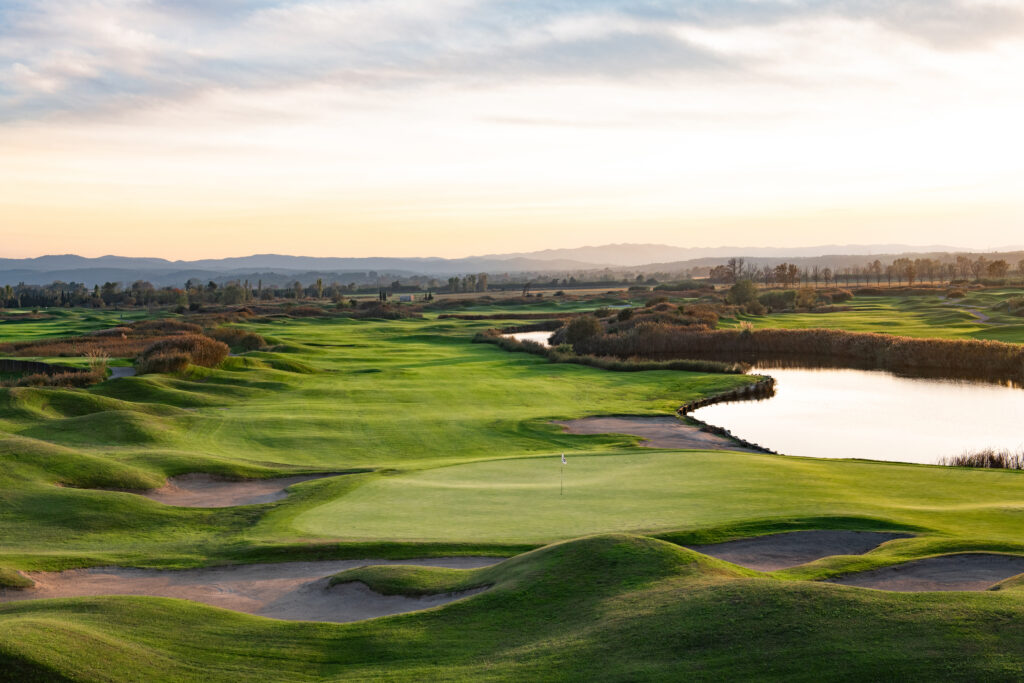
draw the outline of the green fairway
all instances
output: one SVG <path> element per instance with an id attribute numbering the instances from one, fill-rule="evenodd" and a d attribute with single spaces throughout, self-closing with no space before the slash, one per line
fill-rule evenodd
<path id="1" fill-rule="evenodd" d="M 723 326 L 734 326 L 741 321 L 748 322 L 756 328 L 778 327 L 799 329 L 814 328 L 841 329 L 858 332 L 873 332 L 916 337 L 965 338 L 990 339 L 1024 344 L 1024 321 L 1018 317 L 1009 315 L 995 308 L 1002 300 L 1023 294 L 1019 289 L 973 291 L 964 299 L 948 300 L 943 294 L 904 296 L 857 296 L 845 304 L 850 310 L 826 313 L 794 312 L 754 316 L 742 315 L 735 319 L 723 321 Z"/>
<path id="2" fill-rule="evenodd" d="M 373 568 L 351 575 L 385 592 L 420 593 L 489 584 L 493 590 L 437 610 L 346 625 L 279 622 L 164 598 L 82 598 L 0 604 L 0 658 L 14 679 L 189 679 L 546 678 L 783 677 L 815 681 L 839 663 L 864 677 L 915 676 L 1008 679 L 1022 671 L 1021 642 L 1002 625 L 1024 618 L 1024 602 L 1017 587 L 987 594 L 894 594 L 807 581 L 943 553 L 973 551 L 1023 553 L 1024 473 L 702 451 L 641 449 L 633 436 L 567 434 L 549 421 L 605 414 L 668 415 L 684 402 L 754 381 L 750 376 L 669 371 L 612 372 L 470 342 L 493 322 L 430 318 L 405 320 L 279 319 L 242 325 L 268 339 L 268 348 L 229 358 L 220 368 L 116 379 L 85 389 L 0 389 L 0 583 L 25 584 L 16 571 L 110 565 L 175 567 L 324 558 L 397 558 L 452 554 L 511 555 L 556 542 L 485 571 Z M 769 575 L 756 574 L 649 537 L 691 544 L 808 527 L 911 532 L 865 555 L 832 557 Z M 193 472 L 257 478 L 305 472 L 353 472 L 296 485 L 284 501 L 233 508 L 176 508 L 116 489 L 153 488 L 169 476 Z M 975 336 L 981 328 L 946 306 L 877 298 L 848 313 L 765 316 L 758 324 L 834 321 L 863 330 L 888 317 L 904 332 L 933 330 L 937 336 Z M 35 332 L 55 336 L 94 322 L 75 314 Z M 561 452 L 568 454 L 561 495 Z"/>
<path id="3" fill-rule="evenodd" d="M 68 308 L 66 309 L 46 309 L 37 314 L 24 310 L 5 310 L 8 319 L 0 320 L 0 343 L 11 341 L 26 341 L 45 338 L 78 335 L 150 317 L 146 311 L 120 311 L 105 309 Z"/>
<path id="4" fill-rule="evenodd" d="M 617 437 L 572 437 L 547 421 L 603 413 L 669 414 L 685 401 L 751 381 L 748 377 L 674 372 L 614 373 L 575 365 L 553 364 L 529 354 L 509 354 L 491 345 L 469 343 L 474 325 L 459 321 L 354 322 L 346 320 L 292 321 L 251 327 L 277 340 L 284 353 L 251 352 L 244 358 L 231 358 L 221 370 L 196 369 L 190 377 L 144 376 L 110 381 L 86 390 L 16 388 L 0 394 L 0 495 L 7 505 L 0 527 L 5 540 L 0 555 L 32 556 L 45 565 L 55 556 L 120 558 L 131 563 L 148 554 L 167 558 L 219 554 L 217 538 L 254 543 L 264 532 L 277 539 L 296 535 L 281 522 L 315 502 L 298 495 L 280 505 L 261 528 L 247 529 L 263 512 L 172 508 L 129 494 L 80 489 L 153 487 L 169 475 L 198 471 L 238 476 L 265 476 L 302 471 L 340 471 L 354 468 L 415 469 L 476 460 L 530 456 L 581 446 L 596 453 L 636 439 Z M 369 479 L 355 476 L 351 481 L 299 487 L 340 493 Z M 299 373 L 272 369 L 276 366 L 303 368 Z"/>

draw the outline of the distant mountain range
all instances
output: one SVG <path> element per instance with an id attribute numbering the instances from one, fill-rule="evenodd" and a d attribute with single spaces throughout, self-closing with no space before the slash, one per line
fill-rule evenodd
<path id="1" fill-rule="evenodd" d="M 54 281 L 81 282 L 89 286 L 109 281 L 127 283 L 137 280 L 147 280 L 158 286 L 182 284 L 191 278 L 222 281 L 232 279 L 263 280 L 270 285 L 297 279 L 305 283 L 320 277 L 326 280 L 368 282 L 378 277 L 397 278 L 418 275 L 441 278 L 472 273 L 542 275 L 546 273 L 570 273 L 629 268 L 647 272 L 680 272 L 692 267 L 715 265 L 730 257 L 743 257 L 755 263 L 789 259 L 833 265 L 846 265 L 863 260 L 866 255 L 876 255 L 883 260 L 906 254 L 934 255 L 970 251 L 961 248 L 946 246 L 918 246 L 895 244 L 854 245 L 826 245 L 810 247 L 742 247 L 692 248 L 653 244 L 613 244 L 522 253 L 485 255 L 457 259 L 381 257 L 356 258 L 295 256 L 271 254 L 189 261 L 110 255 L 92 258 L 75 255 L 51 255 L 22 259 L 0 258 L 0 284 L 47 284 Z M 1020 251 L 1022 247 L 1004 247 L 999 252 Z"/>
<path id="2" fill-rule="evenodd" d="M 900 244 L 847 245 L 826 245 L 803 247 L 682 247 L 654 244 L 634 244 L 627 243 L 562 249 L 552 249 L 533 252 L 483 256 L 487 259 L 499 259 L 520 258 L 543 261 L 565 259 L 612 266 L 639 266 L 656 263 L 678 262 L 706 258 L 757 257 L 784 258 L 832 255 L 853 255 L 955 252 L 972 251 L 966 248 L 939 245 L 919 246 Z M 1005 249 L 1015 250 L 1021 247 Z"/>

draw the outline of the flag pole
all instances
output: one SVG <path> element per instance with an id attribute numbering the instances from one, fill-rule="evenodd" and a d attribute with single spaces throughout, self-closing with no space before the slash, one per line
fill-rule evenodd
<path id="1" fill-rule="evenodd" d="M 560 477 L 560 496 L 564 495 L 564 467 L 566 463 L 565 454 L 563 453 L 561 454 Z"/>

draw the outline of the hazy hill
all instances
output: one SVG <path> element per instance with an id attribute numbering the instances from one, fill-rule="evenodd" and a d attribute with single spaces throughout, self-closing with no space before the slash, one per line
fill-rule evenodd
<path id="1" fill-rule="evenodd" d="M 369 283 L 379 278 L 394 279 L 419 275 L 443 279 L 455 275 L 485 272 L 495 275 L 509 274 L 526 278 L 599 271 L 606 268 L 631 269 L 648 273 L 680 273 L 694 268 L 715 266 L 732 257 L 742 257 L 754 265 L 790 261 L 802 266 L 818 265 L 839 268 L 861 265 L 875 258 L 887 263 L 900 256 L 950 259 L 952 254 L 964 252 L 952 247 L 914 247 L 906 245 L 833 245 L 793 248 L 771 247 L 741 247 L 693 248 L 651 244 L 615 244 L 512 254 L 500 254 L 456 259 L 383 257 L 356 258 L 299 256 L 268 254 L 190 261 L 110 255 L 92 258 L 70 254 L 21 259 L 0 259 L 0 284 L 47 284 L 54 281 L 81 282 L 91 287 L 108 281 L 127 283 L 144 279 L 158 286 L 181 285 L 191 278 L 222 281 L 232 279 L 256 281 L 261 279 L 268 284 L 283 284 L 297 279 L 306 284 L 320 277 L 327 281 Z M 1024 254 L 1007 250 L 1001 255 L 1015 265 Z"/>

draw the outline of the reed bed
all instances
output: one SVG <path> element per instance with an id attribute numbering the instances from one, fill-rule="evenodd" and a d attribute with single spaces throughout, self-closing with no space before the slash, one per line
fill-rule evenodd
<path id="1" fill-rule="evenodd" d="M 532 341 L 522 341 L 502 336 L 498 330 L 490 330 L 477 334 L 473 339 L 473 343 L 491 343 L 511 352 L 526 352 L 543 356 L 556 363 L 572 363 L 614 371 L 626 372 L 635 371 L 666 370 L 688 371 L 707 373 L 743 374 L 749 370 L 750 365 L 739 362 L 725 362 L 714 360 L 679 359 L 675 360 L 648 360 L 637 358 L 619 358 L 612 356 L 580 355 L 561 347 L 549 348 Z"/>
<path id="2" fill-rule="evenodd" d="M 208 367 L 215 367 L 225 360 L 229 352 L 229 347 L 224 343 L 201 334 L 185 334 L 165 338 L 153 343 L 144 350 L 137 360 L 139 374 L 150 372 L 169 372 L 180 371 L 190 364 Z"/>
<path id="3" fill-rule="evenodd" d="M 799 360 L 842 367 L 852 365 L 899 372 L 926 372 L 934 376 L 979 377 L 997 381 L 1024 382 L 1024 346 L 994 341 L 914 338 L 873 333 L 861 333 L 825 329 L 705 330 L 658 324 L 645 324 L 620 334 L 603 334 L 579 341 L 575 346 L 577 353 L 622 358 L 700 358 L 738 360 Z"/>

